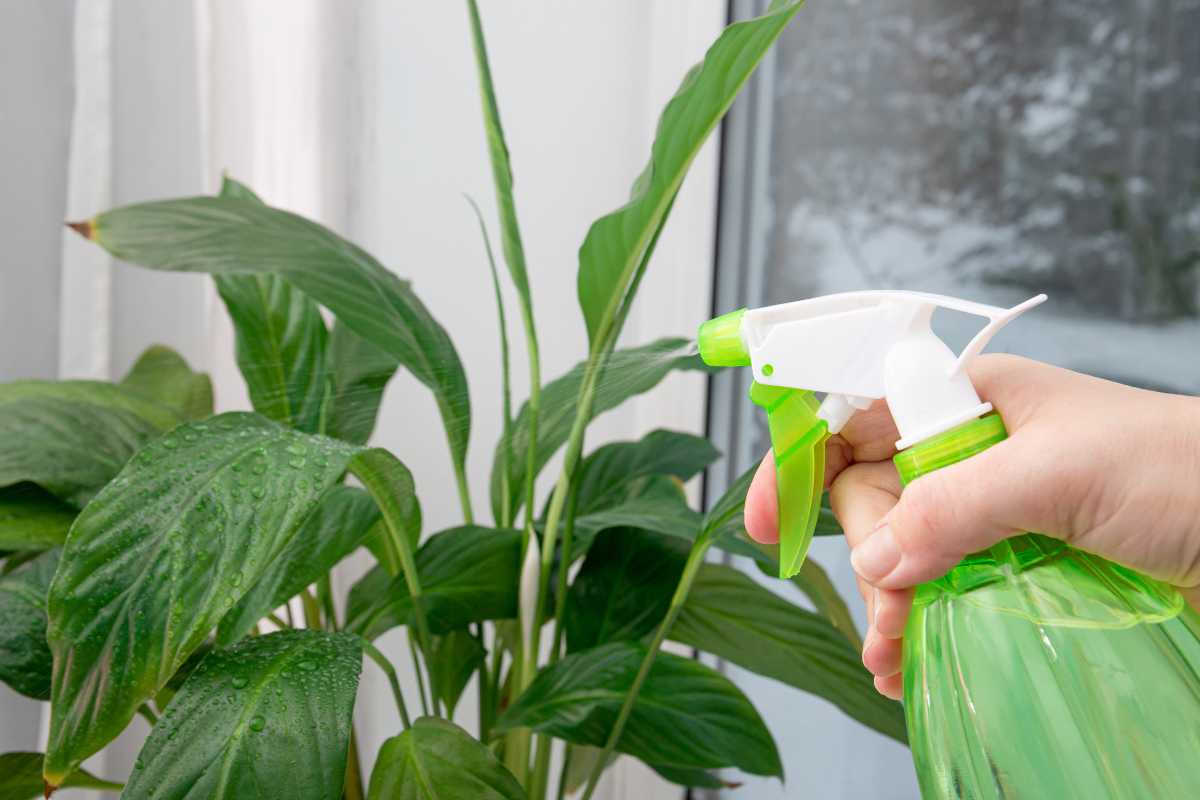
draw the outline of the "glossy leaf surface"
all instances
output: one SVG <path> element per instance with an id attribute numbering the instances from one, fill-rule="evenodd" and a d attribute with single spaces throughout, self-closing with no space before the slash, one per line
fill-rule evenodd
<path id="1" fill-rule="evenodd" d="M 647 475 L 669 475 L 685 482 L 699 473 L 721 455 L 706 438 L 669 430 L 655 430 L 638 441 L 615 442 L 599 448 L 585 459 L 580 469 L 577 508 L 581 515 L 613 504 L 621 499 L 630 482 Z"/>
<path id="2" fill-rule="evenodd" d="M 75 509 L 67 505 L 33 483 L 19 483 L 0 489 L 0 550 L 15 551 L 48 549 L 62 544 L 77 513 Z"/>
<path id="3" fill-rule="evenodd" d="M 475 671 L 484 660 L 487 652 L 481 643 L 466 630 L 456 630 L 433 637 L 432 654 L 429 660 L 429 667 L 433 691 L 442 703 L 451 717 L 464 689 Z"/>
<path id="4" fill-rule="evenodd" d="M 161 688 L 227 612 L 273 566 L 329 486 L 339 479 L 358 449 L 329 438 L 308 436 L 249 413 L 229 413 L 201 422 L 188 423 L 146 445 L 80 515 L 70 533 L 49 596 L 49 641 L 55 658 L 47 777 L 53 782 L 116 736 L 143 702 Z"/>
<path id="5" fill-rule="evenodd" d="M 685 541 L 649 531 L 630 528 L 614 528 L 602 532 L 592 544 L 580 570 L 568 591 L 564 615 L 568 652 L 576 652 L 613 641 L 638 640 L 654 629 L 665 616 L 690 548 Z"/>
<path id="6" fill-rule="evenodd" d="M 333 486 L 328 491 L 300 529 L 253 587 L 221 621 L 217 635 L 217 646 L 228 646 L 248 633 L 260 619 L 314 582 L 364 542 L 371 528 L 381 517 L 373 500 L 363 490 L 344 486 Z"/>
<path id="7" fill-rule="evenodd" d="M 288 798 L 292 800 L 338 800 L 342 792 L 353 709 L 362 661 L 360 640 L 352 636 L 313 630 L 292 630 L 249 638 L 226 650 L 212 652 L 188 678 L 146 740 L 124 793 L 123 800 L 242 800 L 246 798 Z"/>
<path id="8" fill-rule="evenodd" d="M 499 761 L 489 748 L 452 723 L 436 718 L 424 717 L 415 721 L 412 727 L 400 735 L 387 740 L 381 749 L 370 780 L 367 800 L 525 800 L 526 794 L 514 777 Z"/>
<path id="9" fill-rule="evenodd" d="M 667 337 L 644 346 L 613 352 L 598 383 L 593 403 L 593 417 L 616 407 L 628 399 L 653 388 L 673 370 L 706 370 L 698 356 L 683 355 L 689 344 L 687 340 Z M 581 362 L 568 373 L 543 386 L 537 438 L 536 467 L 539 472 L 567 439 L 577 410 L 577 397 L 586 366 Z M 509 479 L 508 484 L 514 516 L 521 503 L 525 469 L 525 456 L 529 440 L 530 413 L 527 403 L 522 406 L 512 426 L 508 459 Z M 504 441 L 497 444 L 491 479 L 491 496 L 494 513 L 498 519 L 501 503 L 501 464 L 505 463 L 500 451 Z"/>
<path id="10" fill-rule="evenodd" d="M 433 634 L 446 633 L 477 621 L 513 618 L 517 612 L 517 586 L 520 557 L 520 531 L 463 526 L 444 531 L 429 538 L 416 553 L 416 564 L 430 630 Z M 382 566 L 376 566 L 350 590 L 345 628 L 372 640 L 395 626 L 409 624 L 414 606 L 403 575 L 391 576 Z"/>
<path id="11" fill-rule="evenodd" d="M 50 698 L 52 658 L 46 639 L 47 620 L 46 599 L 50 583 L 59 562 L 59 551 L 55 549 L 42 554 L 12 573 L 0 579 L 0 680 L 21 694 L 41 701 Z"/>
<path id="12" fill-rule="evenodd" d="M 741 691 L 722 675 L 696 661 L 666 653 L 659 653 L 639 694 L 616 750 L 661 766 L 704 770 L 733 766 L 754 774 L 780 776 L 784 773 L 775 744 L 760 716 Z M 497 722 L 498 731 L 526 727 L 579 744 L 603 746 L 647 650 L 642 644 L 621 641 L 569 656 L 541 671 L 529 687 Z"/>
<path id="13" fill-rule="evenodd" d="M 702 566 L 687 600 L 669 635 L 671 639 L 721 657 L 749 670 L 825 698 L 864 724 L 901 742 L 906 741 L 902 706 L 876 693 L 871 674 L 862 666 L 860 654 L 827 619 L 785 601 L 732 567 L 708 564 Z"/>
<path id="14" fill-rule="evenodd" d="M 38 752 L 8 752 L 0 755 L 0 797 L 4 800 L 32 800 L 43 797 L 43 754 Z M 100 779 L 83 770 L 79 770 L 70 774 L 62 784 L 63 788 L 75 788 L 120 791 L 123 784 Z"/>
<path id="15" fill-rule="evenodd" d="M 176 352 L 162 345 L 155 345 L 145 350 L 119 385 L 123 388 L 173 410 L 183 419 L 196 420 L 211 416 L 213 412 L 213 390 L 209 375 L 192 371 L 185 360 Z"/>
<path id="16" fill-rule="evenodd" d="M 334 324 L 328 346 L 328 359 L 332 377 L 332 389 L 329 401 L 326 423 L 326 434 L 356 444 L 366 444 L 374 430 L 385 388 L 399 367 L 397 359 L 354 332 L 339 320 Z"/>
<path id="17" fill-rule="evenodd" d="M 153 269 L 219 275 L 249 272 L 279 275 L 301 292 L 329 309 L 354 332 L 386 351 L 434 392 L 456 465 L 464 465 L 470 426 L 468 387 L 459 357 L 444 329 L 437 323 L 406 281 L 400 279 L 363 250 L 324 227 L 294 214 L 241 198 L 195 197 L 133 205 L 104 212 L 81 226 L 88 236 L 118 258 Z"/>
<path id="18" fill-rule="evenodd" d="M 691 69 L 661 115 L 648 165 L 635 183 L 629 203 L 593 223 L 581 248 L 577 285 L 579 300 L 593 349 L 612 322 L 638 272 L 645 268 L 645 261 L 666 220 L 675 197 L 694 158 L 776 38 L 803 4 L 803 0 L 774 0 L 764 16 L 730 25 L 709 49 L 702 63 Z"/>
<path id="19" fill-rule="evenodd" d="M 138 446 L 183 421 L 173 410 L 112 384 L 95 381 L 20 381 L 0 385 L 0 462 L 0 487 L 30 481 L 77 507 L 82 507 L 95 493 L 117 474 Z"/>

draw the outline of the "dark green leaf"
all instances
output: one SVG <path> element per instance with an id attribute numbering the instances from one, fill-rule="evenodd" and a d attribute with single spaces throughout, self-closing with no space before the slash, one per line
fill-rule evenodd
<path id="1" fill-rule="evenodd" d="M 782 777 L 783 771 L 774 741 L 754 707 L 729 680 L 697 661 L 659 652 L 642 687 L 616 749 L 658 766 L 694 769 L 710 769 L 735 766 L 749 773 Z M 525 727 L 579 744 L 603 746 L 647 650 L 642 644 L 620 641 L 566 657 L 543 670 L 496 724 L 499 731 Z"/>
<path id="2" fill-rule="evenodd" d="M 860 656 L 843 634 L 824 618 L 787 602 L 731 567 L 707 564 L 702 567 L 685 604 L 670 633 L 672 639 L 724 658 L 749 670 L 825 698 L 862 723 L 902 742 L 906 741 L 903 711 L 899 704 L 882 697 L 874 689 L 872 677 L 862 665 Z"/>
<path id="3" fill-rule="evenodd" d="M 159 709 L 165 709 L 186 681 L 204 659 L 214 648 L 209 642 L 205 642 L 188 656 L 183 665 L 179 667 L 169 680 L 155 695 L 154 702 Z"/>
<path id="4" fill-rule="evenodd" d="M 317 508 L 253 587 L 223 619 L 218 627 L 217 646 L 225 647 L 241 638 L 266 614 L 277 608 L 318 579 L 364 542 L 371 528 L 380 518 L 379 511 L 370 496 L 362 490 L 339 485 L 329 489 Z"/>
<path id="5" fill-rule="evenodd" d="M 385 389 L 399 365 L 396 358 L 355 333 L 339 320 L 334 324 L 329 343 L 329 359 L 333 382 L 326 424 L 326 434 L 357 444 L 366 444 L 373 432 Z"/>
<path id="6" fill-rule="evenodd" d="M 614 528 L 602 532 L 592 544 L 583 565 L 568 592 L 564 614 L 568 652 L 575 652 L 613 641 L 637 640 L 653 630 L 665 616 L 690 548 L 685 541 L 649 531 L 627 528 Z"/>
<path id="7" fill-rule="evenodd" d="M 635 184 L 630 202 L 593 224 L 579 252 L 578 295 L 593 349 L 607 331 L 641 270 L 666 220 L 675 197 L 696 154 L 730 106 L 740 90 L 768 49 L 802 5 L 803 0 L 775 0 L 764 16 L 729 26 L 709 49 L 703 62 L 690 70 L 660 118 L 649 163 Z"/>
<path id="8" fill-rule="evenodd" d="M 46 596 L 59 561 L 59 551 L 55 549 L 44 553 L 14 572 L 0 579 L 0 679 L 18 692 L 34 699 L 46 700 L 50 698 L 52 658 L 46 639 L 47 620 L 46 609 Z"/>
<path id="9" fill-rule="evenodd" d="M 8 487 L 0 488 L 0 549 L 16 551 L 48 549 L 62 544 L 77 512 L 35 484 L 29 483 L 19 483 Z"/>
<path id="10" fill-rule="evenodd" d="M 208 375 L 192 371 L 185 360 L 176 352 L 162 345 L 155 345 L 145 350 L 119 385 L 125 389 L 173 410 L 183 419 L 196 420 L 211 416 L 213 412 L 213 393 L 211 381 Z"/>
<path id="11" fill-rule="evenodd" d="M 394 526 L 396 535 L 407 541 L 409 548 L 415 551 L 419 541 L 422 522 L 422 514 L 411 473 L 403 463 L 388 451 L 380 448 L 364 449 L 356 458 L 354 465 L 355 473 L 374 499 L 382 514 L 382 523 Z M 385 530 L 379 534 L 389 564 L 400 564 L 400 555 L 396 548 L 396 544 L 389 532 Z"/>
<path id="12" fill-rule="evenodd" d="M 623 488 L 635 479 L 649 475 L 669 475 L 685 482 L 700 472 L 719 457 L 720 453 L 705 438 L 668 430 L 655 430 L 638 441 L 616 442 L 603 446 L 588 456 L 580 468 L 577 508 L 581 515 L 608 505 L 621 498 Z"/>
<path id="13" fill-rule="evenodd" d="M 353 708 L 361 667 L 361 643 L 356 637 L 313 630 L 291 630 L 246 639 L 228 650 L 213 651 L 187 680 L 145 742 L 122 800 L 205 798 L 228 800 L 275 797 L 296 800 L 328 800 L 342 796 Z"/>
<path id="14" fill-rule="evenodd" d="M 638 528 L 663 534 L 688 542 L 694 541 L 700 529 L 701 515 L 689 508 L 681 498 L 674 498 L 661 495 L 633 497 L 625 503 L 580 517 L 576 520 L 574 539 L 572 545 L 572 560 L 587 551 L 596 535 L 605 530 L 616 528 Z"/>
<path id="15" fill-rule="evenodd" d="M 436 634 L 463 628 L 472 622 L 516 617 L 521 535 L 519 531 L 463 526 L 444 531 L 429 538 L 416 553 L 416 564 L 430 630 Z M 378 565 L 365 575 L 350 591 L 345 628 L 372 640 L 395 626 L 409 624 L 413 606 L 403 575 L 392 577 Z"/>
<path id="16" fill-rule="evenodd" d="M 73 505 L 81 507 L 102 487 L 111 480 L 140 445 L 183 421 L 174 411 L 112 384 L 90 381 L 22 381 L 0 385 L 0 442 L 0 487 L 22 482 L 32 482 Z"/>
<path id="17" fill-rule="evenodd" d="M 228 413 L 203 422 L 188 423 L 146 445 L 79 516 L 69 536 L 49 597 L 49 641 L 55 657 L 50 740 L 47 755 L 48 778 L 60 777 L 119 734 L 142 702 L 160 689 L 230 609 L 273 566 L 326 491 L 343 474 L 358 449 L 329 438 L 309 436 L 248 413 Z"/>
<path id="18" fill-rule="evenodd" d="M 597 385 L 593 406 L 593 417 L 618 406 L 626 400 L 651 389 L 673 370 L 706 370 L 698 356 L 681 355 L 690 343 L 686 339 L 666 338 L 641 347 L 617 351 L 611 354 L 606 368 Z M 564 375 L 543 387 L 537 437 L 536 467 L 539 472 L 567 439 L 577 410 L 577 397 L 586 366 L 584 361 Z M 513 514 L 520 507 L 525 473 L 525 455 L 529 441 L 530 413 L 526 402 L 514 421 L 509 442 L 509 489 Z M 505 463 L 501 451 L 504 441 L 497 444 L 491 479 L 491 500 L 497 519 L 501 506 L 501 464 Z"/>
<path id="19" fill-rule="evenodd" d="M 455 630 L 443 635 L 433 637 L 432 654 L 429 660 L 429 671 L 434 692 L 445 707 L 447 715 L 451 717 L 465 687 L 472 675 L 486 657 L 486 650 L 480 642 L 466 630 Z"/>
<path id="20" fill-rule="evenodd" d="M 234 326 L 236 357 L 255 410 L 271 419 L 307 432 L 320 432 L 327 399 L 331 388 L 327 365 L 327 329 L 317 304 L 276 274 L 214 274 L 214 280 Z M 261 200 L 246 186 L 225 176 L 219 196 L 261 205 Z"/>
<path id="21" fill-rule="evenodd" d="M 8 752 L 0 755 L 0 797 L 4 800 L 31 800 L 43 797 L 43 754 L 36 752 Z M 122 784 L 99 779 L 82 769 L 70 774 L 62 784 L 62 788 L 81 788 L 118 791 L 122 790 Z"/>
<path id="22" fill-rule="evenodd" d="M 820 614 L 830 621 L 833 626 L 843 633 L 856 651 L 862 651 L 862 641 L 845 601 L 837 591 L 823 568 L 811 557 L 806 559 L 799 572 L 789 580 L 810 599 Z M 769 575 L 776 578 L 779 574 L 777 567 Z"/>
<path id="23" fill-rule="evenodd" d="M 133 205 L 105 212 L 82 226 L 88 236 L 119 258 L 153 269 L 222 275 L 244 272 L 276 274 L 328 309 L 357 334 L 385 350 L 433 391 L 442 415 L 455 464 L 462 469 L 469 437 L 470 409 L 467 383 L 460 359 L 444 329 L 433 318 L 409 286 L 363 250 L 325 228 L 302 217 L 244 199 L 197 197 Z"/>
<path id="24" fill-rule="evenodd" d="M 740 475 L 717 501 L 704 517 L 703 530 L 716 536 L 718 540 L 731 538 L 744 531 L 743 514 L 747 491 L 757 469 L 757 464 Z"/>
<path id="25" fill-rule="evenodd" d="M 409 730 L 384 742 L 376 762 L 369 785 L 368 800 L 522 800 L 526 799 L 526 794 L 518 782 L 487 747 L 450 722 L 430 717 L 417 719 Z"/>
<path id="26" fill-rule="evenodd" d="M 714 789 L 735 788 L 741 784 L 722 781 L 719 776 L 703 770 L 680 768 L 652 764 L 648 765 L 663 778 L 668 781 L 682 786 Z"/>

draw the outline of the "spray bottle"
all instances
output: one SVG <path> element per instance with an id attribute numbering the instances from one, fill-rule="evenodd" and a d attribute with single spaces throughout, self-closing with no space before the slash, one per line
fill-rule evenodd
<path id="1" fill-rule="evenodd" d="M 1027 532 L 970 556 L 940 579 L 919 587 L 905 631 L 903 661 L 905 709 L 910 742 L 923 797 L 979 800 L 1032 798 L 1200 798 L 1200 622 L 1174 588 L 1045 536 Z M 965 369 L 1005 324 L 1046 299 L 1044 294 L 1007 309 L 937 295 L 902 291 L 870 291 L 839 294 L 722 315 L 700 327 L 700 356 L 711 366 L 750 366 L 754 374 L 750 398 L 766 411 L 777 473 L 780 520 L 780 576 L 786 579 L 800 570 L 815 528 L 823 484 L 825 440 L 875 399 L 885 398 L 900 435 L 894 460 L 903 483 L 976 454 L 1007 437 L 1003 421 L 977 394 Z M 968 313 L 989 320 L 959 355 L 932 332 L 931 317 L 938 307 Z"/>

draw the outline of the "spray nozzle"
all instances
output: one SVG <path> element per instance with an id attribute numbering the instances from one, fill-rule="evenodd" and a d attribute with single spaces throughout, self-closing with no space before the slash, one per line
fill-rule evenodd
<path id="1" fill-rule="evenodd" d="M 1009 309 L 933 294 L 902 291 L 868 291 L 837 294 L 756 309 L 734 311 L 706 322 L 699 330 L 699 352 L 710 366 L 751 366 L 755 379 L 750 398 L 767 411 L 776 465 L 780 506 L 781 577 L 790 577 L 801 567 L 815 527 L 823 481 L 825 439 L 840 430 L 857 410 L 865 409 L 876 399 L 885 397 L 901 436 L 896 448 L 903 449 L 991 411 L 991 405 L 980 400 L 964 369 L 1001 328 L 1021 313 L 1045 301 L 1044 293 Z M 931 331 L 931 316 L 940 307 L 984 317 L 989 321 L 957 356 Z M 827 394 L 818 406 L 812 392 Z"/>

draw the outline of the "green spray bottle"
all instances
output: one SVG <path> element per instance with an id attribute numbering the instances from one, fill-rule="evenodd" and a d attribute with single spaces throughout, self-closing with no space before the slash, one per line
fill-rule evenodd
<path id="1" fill-rule="evenodd" d="M 903 640 L 904 701 L 910 744 L 923 797 L 979 800 L 1200 798 L 1200 620 L 1174 588 L 1045 536 L 1027 532 L 967 558 L 943 577 L 918 588 Z M 825 440 L 875 399 L 885 398 L 901 436 L 894 461 L 904 484 L 980 452 L 1007 437 L 1002 419 L 976 394 L 965 369 L 1003 325 L 1046 299 L 1043 294 L 1009 309 L 916 292 L 870 291 L 839 294 L 722 315 L 700 326 L 700 356 L 711 366 L 750 366 L 754 375 L 750 398 L 766 411 L 776 466 L 780 515 L 780 577 L 790 577 L 801 568 L 815 527 L 823 481 Z M 931 331 L 930 320 L 936 308 L 949 308 L 989 320 L 958 356 Z"/>

